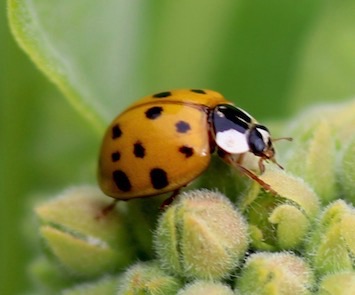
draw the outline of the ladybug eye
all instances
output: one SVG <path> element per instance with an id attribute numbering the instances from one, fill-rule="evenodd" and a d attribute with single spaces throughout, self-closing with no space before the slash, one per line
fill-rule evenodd
<path id="1" fill-rule="evenodd" d="M 256 125 L 255 127 L 250 130 L 248 137 L 248 144 L 249 142 L 250 149 L 254 154 L 259 156 L 264 155 L 265 151 L 269 149 L 272 149 L 272 145 L 270 137 L 270 134 L 268 130 L 265 126 L 261 125 Z"/>
<path id="2" fill-rule="evenodd" d="M 260 132 L 255 128 L 251 129 L 248 137 L 248 141 L 250 149 L 255 155 L 261 155 L 264 150 L 266 146 L 262 136 Z"/>

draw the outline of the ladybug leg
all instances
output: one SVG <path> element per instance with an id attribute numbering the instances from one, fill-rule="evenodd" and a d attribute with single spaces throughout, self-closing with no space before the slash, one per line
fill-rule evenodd
<path id="1" fill-rule="evenodd" d="M 180 190 L 181 189 L 178 189 L 174 191 L 173 192 L 170 197 L 169 197 L 165 200 L 163 202 L 160 207 L 160 210 L 165 210 L 175 199 L 178 194 L 179 194 Z"/>
<path id="2" fill-rule="evenodd" d="M 119 200 L 118 199 L 114 199 L 110 204 L 101 209 L 101 210 L 97 216 L 96 215 L 96 219 L 99 219 L 105 217 L 115 208 L 116 204 Z"/>
<path id="3" fill-rule="evenodd" d="M 240 171 L 251 179 L 255 181 L 267 191 L 271 192 L 272 194 L 277 195 L 277 192 L 272 189 L 272 187 L 261 179 L 254 173 L 248 169 L 243 166 L 239 163 L 233 159 L 232 155 L 228 154 L 225 154 L 224 156 L 224 160 L 229 164 Z"/>
<path id="4" fill-rule="evenodd" d="M 277 195 L 277 192 L 274 190 L 273 190 L 271 186 L 262 180 L 255 174 L 253 172 L 242 166 L 238 165 L 238 167 L 237 167 L 239 170 L 250 178 L 255 181 L 267 191 L 271 192 L 272 194 Z"/>
<path id="5" fill-rule="evenodd" d="M 265 169 L 265 166 L 263 162 L 264 162 L 264 158 L 261 157 L 258 162 L 258 165 L 261 173 L 264 173 Z"/>
<path id="6" fill-rule="evenodd" d="M 241 165 L 241 164 L 243 161 L 245 154 L 241 154 L 237 159 L 235 162 L 239 165 Z"/>

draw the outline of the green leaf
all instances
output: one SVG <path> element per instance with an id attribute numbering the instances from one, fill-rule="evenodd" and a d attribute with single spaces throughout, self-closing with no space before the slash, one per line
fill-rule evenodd
<path id="1" fill-rule="evenodd" d="M 311 4 L 305 0 L 293 5 L 276 1 L 265 3 L 260 0 L 254 3 L 244 0 L 239 2 L 206 0 L 170 2 L 162 1 L 119 1 L 107 0 L 103 2 L 78 0 L 73 2 L 34 0 L 8 0 L 8 12 L 11 28 L 19 44 L 35 63 L 61 90 L 71 103 L 101 131 L 107 122 L 133 100 L 152 92 L 173 88 L 191 87 L 215 88 L 240 105 L 249 108 L 257 117 L 262 114 L 272 115 L 283 113 L 289 87 L 293 79 L 293 70 L 298 64 L 298 51 L 303 48 L 304 36 L 312 26 L 312 20 L 321 6 L 321 0 Z"/>
<path id="2" fill-rule="evenodd" d="M 137 24 L 130 22 L 130 26 L 125 26 L 128 21 L 137 17 L 137 4 L 120 1 L 107 1 L 103 3 L 95 1 L 85 1 L 81 0 L 72 2 L 54 1 L 30 1 L 8 0 L 8 14 L 11 28 L 19 44 L 51 81 L 55 83 L 68 99 L 100 132 L 112 116 L 109 110 L 117 106 L 117 91 L 124 88 L 126 78 L 132 69 L 133 64 L 131 50 L 137 47 L 134 43 Z M 111 21 L 103 21 L 114 19 L 116 24 Z"/>

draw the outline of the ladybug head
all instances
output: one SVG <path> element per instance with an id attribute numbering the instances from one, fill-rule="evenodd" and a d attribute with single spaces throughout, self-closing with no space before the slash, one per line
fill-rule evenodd
<path id="1" fill-rule="evenodd" d="M 247 139 L 250 151 L 257 156 L 262 157 L 266 159 L 271 159 L 274 157 L 275 151 L 273 147 L 272 142 L 269 131 L 266 127 L 262 125 L 257 124 L 253 126 L 252 126 L 250 130 L 248 130 L 247 135 Z"/>
<path id="2" fill-rule="evenodd" d="M 279 164 L 277 162 L 275 158 L 275 150 L 273 146 L 272 141 L 269 130 L 264 125 L 255 124 L 249 131 L 247 137 L 249 148 L 252 153 L 260 158 L 259 165 L 261 171 L 263 172 L 264 168 L 263 161 L 265 160 L 269 160 L 276 164 L 282 169 L 284 168 Z"/>
<path id="3" fill-rule="evenodd" d="M 275 160 L 275 152 L 269 130 L 264 126 L 256 123 L 256 121 L 246 112 L 232 105 L 226 104 L 222 104 L 215 107 L 212 114 L 212 121 L 215 137 L 215 141 L 218 147 L 229 154 L 241 154 L 246 152 L 250 152 L 259 157 L 260 157 L 259 163 L 260 171 L 264 170 L 263 160 L 270 160 L 282 168 Z"/>

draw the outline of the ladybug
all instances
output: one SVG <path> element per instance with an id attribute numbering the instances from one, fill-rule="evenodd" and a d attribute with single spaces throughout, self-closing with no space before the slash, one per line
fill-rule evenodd
<path id="1" fill-rule="evenodd" d="M 248 113 L 234 105 L 217 92 L 209 90 L 193 89 L 185 89 L 162 92 L 140 99 L 114 119 L 104 135 L 99 160 L 99 185 L 105 194 L 119 200 L 127 200 L 152 196 L 168 192 L 177 192 L 201 174 L 209 165 L 212 153 L 216 151 L 223 160 L 256 181 L 267 190 L 274 192 L 271 187 L 250 170 L 240 164 L 243 155 L 250 152 L 259 158 L 259 170 L 264 171 L 263 160 L 270 160 L 278 165 L 275 159 L 275 153 L 269 131 L 265 126 L 261 125 Z"/>

